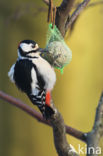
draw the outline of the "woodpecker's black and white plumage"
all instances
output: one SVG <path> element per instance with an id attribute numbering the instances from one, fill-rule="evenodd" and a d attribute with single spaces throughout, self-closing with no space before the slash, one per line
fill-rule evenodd
<path id="1" fill-rule="evenodd" d="M 11 81 L 16 84 L 16 85 L 21 91 L 25 92 L 33 104 L 37 105 L 41 112 L 42 112 L 43 116 L 47 117 L 54 113 L 50 105 L 51 97 L 50 93 L 53 88 L 56 81 L 56 76 L 53 68 L 46 60 L 41 57 L 42 52 L 37 43 L 31 40 L 23 40 L 25 41 L 21 41 L 18 47 L 18 58 L 15 64 L 13 64 L 9 72 L 8 71 L 8 76 L 9 76 Z"/>

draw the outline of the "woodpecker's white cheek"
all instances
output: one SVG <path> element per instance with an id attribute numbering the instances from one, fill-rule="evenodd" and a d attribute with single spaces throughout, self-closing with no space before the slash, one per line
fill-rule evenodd
<path id="1" fill-rule="evenodd" d="M 32 44 L 21 43 L 20 46 L 23 51 L 28 52 L 32 50 L 33 50 L 32 45 Z"/>
<path id="2" fill-rule="evenodd" d="M 12 67 L 11 67 L 9 72 L 8 73 L 8 77 L 10 78 L 11 82 L 15 83 L 13 82 L 15 82 L 13 77 L 14 75 L 14 70 L 15 64 L 13 64 Z"/>

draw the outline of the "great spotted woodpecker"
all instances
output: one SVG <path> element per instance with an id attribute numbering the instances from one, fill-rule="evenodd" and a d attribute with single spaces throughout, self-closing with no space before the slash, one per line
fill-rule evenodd
<path id="1" fill-rule="evenodd" d="M 51 91 L 53 88 L 56 81 L 56 76 L 53 67 L 44 59 L 42 57 L 43 50 L 41 50 L 36 42 L 35 42 L 31 40 L 24 40 L 22 41 L 21 41 L 18 47 L 18 58 L 15 64 L 13 64 L 9 72 L 8 71 L 8 75 L 11 81 L 16 84 L 16 85 L 21 91 L 25 92 L 33 104 L 37 105 L 44 117 L 48 118 L 50 115 L 54 113 L 54 112 L 50 105 L 51 97 Z"/>

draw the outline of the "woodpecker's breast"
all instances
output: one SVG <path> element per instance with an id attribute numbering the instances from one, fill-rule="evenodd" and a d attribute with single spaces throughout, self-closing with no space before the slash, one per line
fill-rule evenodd
<path id="1" fill-rule="evenodd" d="M 51 91 L 53 88 L 56 81 L 56 75 L 53 68 L 51 66 L 47 61 L 40 57 L 37 59 L 33 59 L 32 61 L 37 67 L 39 73 L 40 71 L 41 76 L 42 75 L 45 82 L 45 84 L 44 88 L 47 90 Z"/>

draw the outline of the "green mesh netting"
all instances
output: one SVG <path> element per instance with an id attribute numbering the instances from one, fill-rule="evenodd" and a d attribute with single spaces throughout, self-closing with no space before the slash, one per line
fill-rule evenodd
<path id="1" fill-rule="evenodd" d="M 53 29 L 52 26 L 52 24 L 49 24 L 49 26 L 47 34 L 46 48 L 47 52 L 48 50 L 49 52 L 50 59 L 47 60 L 51 63 L 52 63 L 52 65 L 56 68 L 60 69 L 61 71 L 62 73 L 63 71 L 63 69 L 65 65 L 69 64 L 72 58 L 72 53 L 68 46 L 66 44 L 60 32 L 56 26 L 55 25 Z"/>
<path id="2" fill-rule="evenodd" d="M 52 24 L 49 24 L 49 25 L 48 29 L 47 34 L 46 38 L 47 37 L 46 43 L 47 47 L 49 43 L 54 41 L 58 41 L 62 42 L 63 41 L 64 43 L 64 40 L 60 32 L 56 26 L 55 24 L 53 28 L 52 29 Z"/>

